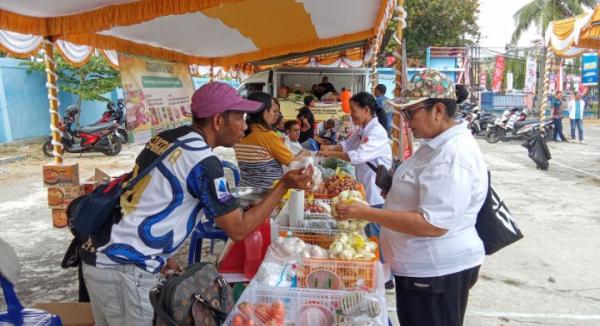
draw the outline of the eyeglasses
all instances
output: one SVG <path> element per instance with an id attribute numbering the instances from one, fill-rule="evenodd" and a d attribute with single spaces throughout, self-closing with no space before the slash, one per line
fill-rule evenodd
<path id="1" fill-rule="evenodd" d="M 400 112 L 405 120 L 409 121 L 412 120 L 413 117 L 415 112 L 422 109 L 426 109 L 430 107 L 431 106 L 418 106 L 420 107 L 410 108 L 412 109 L 401 110 Z"/>

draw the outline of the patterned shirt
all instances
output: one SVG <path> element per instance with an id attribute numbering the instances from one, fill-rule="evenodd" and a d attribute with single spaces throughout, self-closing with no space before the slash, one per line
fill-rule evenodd
<path id="1" fill-rule="evenodd" d="M 134 188 L 121 196 L 122 218 L 118 223 L 113 225 L 107 243 L 99 247 L 95 255 L 84 259 L 86 263 L 100 267 L 133 264 L 150 272 L 158 272 L 169 257 L 173 255 L 195 227 L 198 215 L 202 212 L 210 220 L 238 209 L 240 203 L 230 194 L 228 183 L 224 176 L 222 164 L 205 142 L 202 136 L 188 126 L 166 131 L 152 138 L 137 158 L 133 173 L 135 175 L 149 165 L 177 140 L 196 139 L 176 149 L 147 175 L 138 182 Z"/>
<path id="2" fill-rule="evenodd" d="M 283 174 L 283 170 L 282 165 L 289 165 L 293 159 L 293 154 L 282 139 L 272 130 L 265 129 L 264 127 L 255 124 L 250 126 L 252 132 L 242 139 L 241 142 L 234 146 L 235 153 L 241 177 L 240 186 L 245 186 L 267 188 L 272 186 L 274 181 L 279 180 Z"/>

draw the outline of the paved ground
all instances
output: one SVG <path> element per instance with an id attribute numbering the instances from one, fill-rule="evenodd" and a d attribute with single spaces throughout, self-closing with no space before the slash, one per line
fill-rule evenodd
<path id="1" fill-rule="evenodd" d="M 526 236 L 523 240 L 488 258 L 482 268 L 480 280 L 472 291 L 465 324 L 473 326 L 486 325 L 600 325 L 600 263 L 597 257 L 600 241 L 600 126 L 586 126 L 586 139 L 589 144 L 549 143 L 553 158 L 549 171 L 536 170 L 534 165 L 518 142 L 489 144 L 483 140 L 479 142 L 492 172 L 493 183 L 508 205 Z M 76 300 L 76 270 L 63 270 L 58 266 L 70 238 L 68 230 L 51 228 L 50 212 L 46 207 L 46 192 L 41 183 L 41 163 L 48 161 L 40 155 L 41 151 L 39 143 L 25 146 L 0 147 L 0 157 L 22 155 L 24 160 L 0 166 L 0 237 L 15 247 L 23 266 L 21 279 L 17 285 L 17 292 L 26 305 L 39 302 Z M 68 156 L 68 160 L 80 161 L 82 176 L 92 175 L 95 165 L 113 174 L 128 170 L 140 146 L 123 149 L 123 154 L 111 158 L 100 155 Z M 220 156 L 231 159 L 231 151 L 219 150 Z M 390 307 L 393 311 L 393 296 L 388 296 Z"/>

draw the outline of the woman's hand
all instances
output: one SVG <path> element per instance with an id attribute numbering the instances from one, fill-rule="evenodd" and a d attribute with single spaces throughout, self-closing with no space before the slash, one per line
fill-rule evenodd
<path id="1" fill-rule="evenodd" d="M 335 217 L 337 220 L 358 219 L 368 220 L 367 216 L 366 211 L 370 207 L 362 203 L 356 202 L 349 204 L 339 204 L 336 208 L 337 216 Z"/>

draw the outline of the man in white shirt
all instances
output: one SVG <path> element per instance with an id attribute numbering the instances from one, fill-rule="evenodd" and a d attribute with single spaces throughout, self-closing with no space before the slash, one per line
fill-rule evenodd
<path id="1" fill-rule="evenodd" d="M 302 145 L 299 143 L 300 131 L 301 133 L 300 123 L 296 120 L 290 120 L 285 122 L 284 128 L 286 133 L 285 138 L 285 142 L 286 146 L 290 149 L 294 156 L 297 156 L 303 149 Z"/>
<path id="2" fill-rule="evenodd" d="M 575 99 L 571 100 L 568 104 L 570 124 L 571 134 L 571 139 L 575 142 L 575 129 L 578 128 L 578 136 L 580 144 L 585 144 L 585 141 L 583 139 L 583 122 L 585 103 L 581 98 L 581 95 L 577 92 L 575 92 Z"/>

